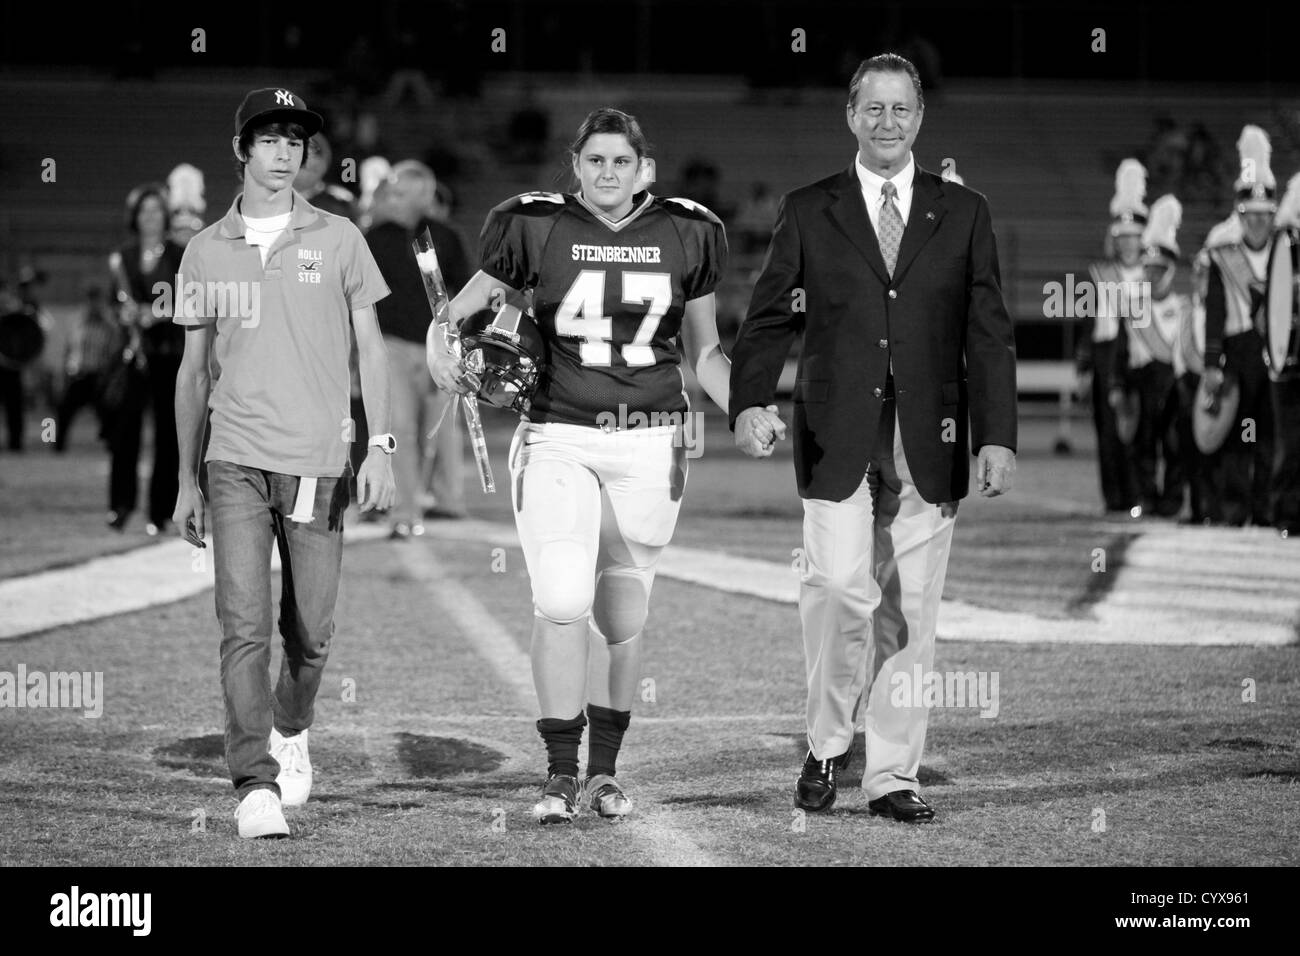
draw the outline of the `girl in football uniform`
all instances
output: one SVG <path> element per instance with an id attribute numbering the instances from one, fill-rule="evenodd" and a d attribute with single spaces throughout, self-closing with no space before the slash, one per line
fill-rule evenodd
<path id="1" fill-rule="evenodd" d="M 571 147 L 571 161 L 580 189 L 575 194 L 529 193 L 510 199 L 490 212 L 481 235 L 481 269 L 450 304 L 453 324 L 514 294 L 531 294 L 532 318 L 548 348 L 547 362 L 512 442 L 509 459 L 514 513 L 533 591 L 532 667 L 541 715 L 536 725 L 548 751 L 548 777 L 533 815 L 543 824 L 570 822 L 582 805 L 611 820 L 625 816 L 632 806 L 615 778 L 615 765 L 639 680 L 641 639 L 657 559 L 674 532 L 692 447 L 698 447 L 680 365 L 689 360 L 704 391 L 726 411 L 730 363 L 718 345 L 714 290 L 724 274 L 727 250 L 724 226 L 709 210 L 688 200 L 657 198 L 647 190 L 653 175 L 646 140 L 635 118 L 613 108 L 589 113 Z M 464 393 L 477 383 L 465 376 L 435 324 L 429 331 L 429 368 L 437 386 Z M 579 741 L 590 723 L 586 779 L 578 786 Z"/>

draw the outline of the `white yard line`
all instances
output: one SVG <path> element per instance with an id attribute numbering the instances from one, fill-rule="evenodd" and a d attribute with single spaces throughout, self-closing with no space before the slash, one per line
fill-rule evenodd
<path id="1" fill-rule="evenodd" d="M 1118 576 L 1105 597 L 1093 607 L 1093 620 L 1045 618 L 1028 612 L 995 610 L 952 599 L 942 600 L 937 634 L 940 639 L 1026 643 L 1077 643 L 1282 646 L 1296 643 L 1296 623 L 1300 616 L 1300 548 L 1265 529 L 1200 528 L 1153 524 L 1130 527 L 1139 532 L 1127 548 L 1123 566 L 1109 572 Z M 663 552 L 657 574 L 717 590 L 797 605 L 800 580 L 791 565 L 672 544 Z M 514 527 L 485 521 L 431 522 L 427 533 L 437 539 L 481 542 L 485 547 L 518 546 Z M 1091 567 L 1091 552 L 1081 549 L 1079 560 L 1082 568 Z"/>
<path id="2" fill-rule="evenodd" d="M 1300 614 L 1300 547 L 1264 529 L 1192 528 L 1165 524 L 1131 525 L 1138 532 L 1127 547 L 1123 566 L 1107 572 L 1118 576 L 1103 599 L 1092 608 L 1092 619 L 1055 619 L 1024 612 L 991 609 L 948 598 L 941 605 L 939 639 L 1028 643 L 1082 643 L 1281 646 L 1295 643 Z M 191 597 L 213 586 L 210 551 L 196 552 L 181 540 L 172 541 L 52 571 L 0 581 L 0 640 Z M 797 604 L 799 583 L 791 564 L 735 556 L 715 551 L 671 545 L 664 552 L 658 572 L 661 576 L 730 593 L 790 604 Z M 486 549 L 518 546 L 513 525 L 469 520 L 427 524 L 427 535 L 433 539 L 474 543 Z M 346 541 L 373 540 L 387 535 L 386 525 L 364 524 L 348 528 Z M 1081 566 L 1090 566 L 1091 552 L 1080 551 Z"/>
<path id="3" fill-rule="evenodd" d="M 30 633 L 139 610 L 191 597 L 213 588 L 213 563 L 210 537 L 206 549 L 199 550 L 177 537 L 163 542 L 53 570 L 0 581 L 0 640 L 20 637 Z M 387 537 L 387 525 L 362 524 L 345 529 L 345 541 L 352 542 Z M 278 551 L 272 547 L 272 569 L 280 567 Z"/>
<path id="4" fill-rule="evenodd" d="M 473 594 L 446 571 L 428 547 L 407 545 L 401 548 L 399 552 L 404 567 L 419 584 L 423 593 L 441 615 L 450 620 L 480 656 L 489 662 L 513 693 L 519 705 L 532 710 L 536 699 L 529 658 L 511 635 Z"/>

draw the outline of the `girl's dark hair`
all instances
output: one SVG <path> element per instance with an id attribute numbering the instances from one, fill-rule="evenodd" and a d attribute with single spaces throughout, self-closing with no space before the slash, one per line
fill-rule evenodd
<path id="1" fill-rule="evenodd" d="M 133 235 L 138 236 L 139 231 L 137 222 L 140 210 L 145 200 L 152 196 L 157 198 L 161 206 L 163 215 L 163 234 L 166 235 L 170 229 L 170 211 L 168 206 L 167 191 L 165 186 L 160 183 L 153 182 L 140 185 L 131 190 L 127 197 L 125 207 L 125 224 L 128 231 Z"/>
<path id="2" fill-rule="evenodd" d="M 592 135 L 603 134 L 624 134 L 640 160 L 647 157 L 650 151 L 650 146 L 637 120 L 634 116 L 613 108 L 600 108 L 589 113 L 580 126 L 576 138 L 569 147 L 571 155 L 578 156 L 586 142 Z"/>
<path id="3" fill-rule="evenodd" d="M 246 128 L 238 140 L 238 153 L 246 156 L 256 138 L 262 135 L 282 136 L 303 141 L 305 161 L 308 141 L 305 128 L 298 123 L 275 122 Z M 244 178 L 246 162 L 237 156 L 235 164 L 236 177 L 242 186 Z"/>

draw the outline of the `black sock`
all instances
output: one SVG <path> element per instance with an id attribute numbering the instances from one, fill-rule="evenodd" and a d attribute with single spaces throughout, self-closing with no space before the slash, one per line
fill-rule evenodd
<path id="1" fill-rule="evenodd" d="M 536 726 L 546 745 L 548 760 L 548 775 L 561 774 L 577 777 L 578 771 L 578 754 L 583 729 L 587 722 L 581 710 L 576 717 L 571 719 L 545 718 L 538 720 Z"/>
<path id="2" fill-rule="evenodd" d="M 591 727 L 588 757 L 587 776 L 595 776 L 600 774 L 615 775 L 616 762 L 624 734 L 630 723 L 630 711 L 618 711 L 588 703 L 587 712 Z"/>

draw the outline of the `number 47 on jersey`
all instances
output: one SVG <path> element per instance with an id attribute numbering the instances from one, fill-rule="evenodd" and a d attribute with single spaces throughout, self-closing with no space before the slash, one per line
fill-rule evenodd
<path id="1" fill-rule="evenodd" d="M 608 366 L 612 364 L 613 319 L 604 314 L 606 275 L 605 270 L 582 270 L 557 308 L 555 319 L 557 335 L 580 339 L 580 358 L 585 366 Z M 667 273 L 625 271 L 621 273 L 621 301 L 627 305 L 648 305 L 648 309 L 631 342 L 622 345 L 620 351 L 625 364 L 632 367 L 653 365 L 656 361 L 651 345 L 661 320 L 672 305 L 671 275 Z"/>

